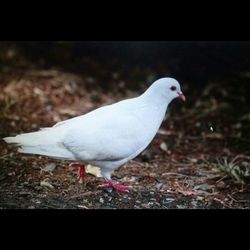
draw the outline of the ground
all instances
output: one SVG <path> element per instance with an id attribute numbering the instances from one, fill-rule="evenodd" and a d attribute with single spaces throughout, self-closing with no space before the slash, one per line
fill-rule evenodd
<path id="1" fill-rule="evenodd" d="M 171 104 L 167 112 L 166 118 L 155 138 L 148 148 L 140 155 L 115 171 L 112 178 L 127 184 L 130 188 L 130 193 L 119 193 L 111 189 L 98 189 L 97 185 L 103 183 L 104 179 L 88 174 L 83 184 L 79 184 L 76 177 L 76 171 L 68 168 L 70 162 L 52 159 L 42 156 L 30 156 L 17 153 L 15 147 L 8 145 L 3 141 L 0 142 L 0 208 L 61 208 L 84 209 L 117 209 L 121 208 L 132 209 L 148 208 L 159 209 L 186 208 L 250 208 L 249 174 L 250 168 L 249 122 L 250 118 L 247 102 L 249 98 L 248 76 L 240 76 L 236 79 L 219 83 L 211 82 L 201 89 L 186 83 L 182 84 L 187 101 L 183 104 L 176 100 Z M 31 69 L 18 72 L 7 71 L 1 73 L 0 96 L 0 137 L 15 135 L 19 133 L 35 131 L 42 127 L 51 126 L 57 122 L 85 113 L 102 105 L 112 103 L 125 98 L 138 95 L 146 88 L 146 84 L 141 84 L 136 90 L 132 88 L 133 82 L 126 83 L 120 79 L 118 73 L 114 72 L 108 88 L 103 88 L 103 84 L 98 84 L 100 80 L 87 75 L 79 75 L 56 70 L 45 70 Z M 148 78 L 154 77 L 148 73 Z"/>

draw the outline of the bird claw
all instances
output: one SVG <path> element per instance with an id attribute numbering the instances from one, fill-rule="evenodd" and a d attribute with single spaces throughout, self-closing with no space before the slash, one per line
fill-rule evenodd
<path id="1" fill-rule="evenodd" d="M 109 182 L 104 184 L 98 185 L 98 188 L 113 188 L 118 191 L 121 192 L 129 192 L 129 190 L 128 186 L 122 184 L 118 182 L 112 182 L 114 181 L 110 182 L 112 181 Z"/>
<path id="2" fill-rule="evenodd" d="M 77 167 L 78 168 L 77 177 L 79 183 L 82 184 L 84 182 L 85 172 L 85 166 L 83 164 L 76 162 L 72 162 L 74 163 L 70 163 L 69 166 L 70 168 L 75 167 Z"/>
<path id="3" fill-rule="evenodd" d="M 104 183 L 106 184 L 101 184 L 96 187 L 100 188 L 107 188 L 114 187 L 109 183 Z"/>

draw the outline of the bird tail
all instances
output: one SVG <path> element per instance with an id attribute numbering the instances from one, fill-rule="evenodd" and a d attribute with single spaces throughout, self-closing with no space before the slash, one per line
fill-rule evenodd
<path id="1" fill-rule="evenodd" d="M 35 132 L 21 134 L 14 137 L 6 137 L 2 139 L 7 143 L 16 144 L 18 147 L 19 145 L 18 152 L 22 153 L 31 154 L 44 155 L 56 158 L 65 159 L 73 159 L 75 158 L 73 154 L 64 147 L 62 143 L 59 142 L 62 141 L 62 134 L 60 133 L 56 133 L 52 130 L 46 129 L 47 130 L 42 130 Z"/>

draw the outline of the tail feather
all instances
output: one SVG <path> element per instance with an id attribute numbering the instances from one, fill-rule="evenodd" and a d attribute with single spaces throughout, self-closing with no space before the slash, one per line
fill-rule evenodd
<path id="1" fill-rule="evenodd" d="M 75 157 L 71 152 L 66 149 L 56 147 L 52 146 L 41 147 L 35 146 L 21 146 L 18 150 L 18 152 L 28 154 L 43 155 L 48 156 L 53 158 L 69 160 L 75 160 Z"/>
<path id="2" fill-rule="evenodd" d="M 43 130 L 35 132 L 21 134 L 14 137 L 6 137 L 2 139 L 9 143 L 13 143 L 28 146 L 32 146 L 44 144 L 50 144 L 54 142 L 58 141 L 60 134 L 50 133 L 50 131 L 46 130 Z"/>
<path id="3" fill-rule="evenodd" d="M 7 137 L 3 138 L 4 141 L 8 143 L 13 143 L 18 145 L 19 147 L 18 152 L 22 153 L 31 154 L 44 155 L 56 158 L 65 159 L 75 159 L 74 155 L 68 150 L 65 148 L 63 146 L 60 142 L 62 141 L 63 133 L 53 132 L 55 131 L 48 129 L 44 129 L 46 130 L 42 130 L 35 132 L 21 134 L 14 137 Z"/>

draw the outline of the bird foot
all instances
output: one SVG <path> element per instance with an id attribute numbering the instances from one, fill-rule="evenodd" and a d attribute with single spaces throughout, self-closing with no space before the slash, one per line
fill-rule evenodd
<path id="1" fill-rule="evenodd" d="M 74 162 L 72 163 L 69 164 L 70 169 L 72 167 L 77 167 L 78 169 L 77 175 L 78 179 L 78 181 L 81 185 L 84 181 L 84 178 L 86 173 L 85 170 L 85 166 L 83 164 L 76 162 Z"/>
<path id="2" fill-rule="evenodd" d="M 122 184 L 118 182 L 112 181 L 107 181 L 109 182 L 104 184 L 98 185 L 98 188 L 113 188 L 118 191 L 121 192 L 129 192 L 129 190 L 128 186 Z"/>

